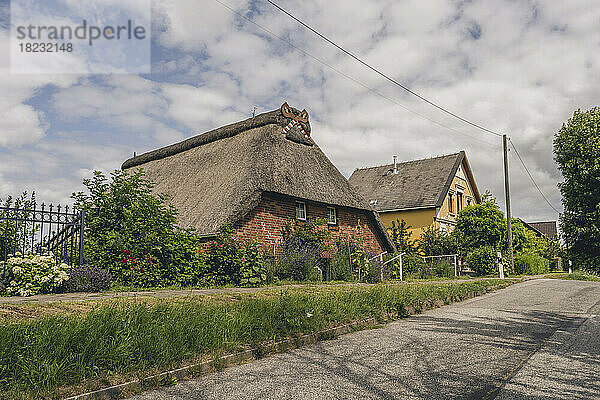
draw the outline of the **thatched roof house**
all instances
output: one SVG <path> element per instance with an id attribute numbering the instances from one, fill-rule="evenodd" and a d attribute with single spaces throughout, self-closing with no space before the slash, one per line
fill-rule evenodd
<path id="1" fill-rule="evenodd" d="M 310 137 L 311 130 L 306 111 L 301 112 L 284 104 L 281 109 L 257 115 L 253 118 L 222 127 L 169 146 L 129 159 L 123 164 L 122 169 L 143 168 L 148 178 L 156 182 L 155 191 L 168 194 L 172 203 L 179 211 L 179 225 L 194 227 L 202 235 L 213 235 L 222 224 L 232 224 L 242 236 L 272 243 L 279 238 L 284 224 L 291 219 L 329 218 L 332 230 L 343 231 L 355 224 L 363 224 L 367 227 L 373 247 L 391 251 L 393 246 L 378 216 L 351 187 L 348 182 Z"/>

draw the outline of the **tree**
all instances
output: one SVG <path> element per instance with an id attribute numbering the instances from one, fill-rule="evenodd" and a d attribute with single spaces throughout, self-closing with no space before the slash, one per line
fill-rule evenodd
<path id="1" fill-rule="evenodd" d="M 585 112 L 577 110 L 569 120 L 563 125 L 554 138 L 554 158 L 563 176 L 563 182 L 559 184 L 564 208 L 564 213 L 560 220 L 560 224 L 566 244 L 572 256 L 585 268 L 600 272 L 600 107 L 595 107 Z"/>
<path id="2" fill-rule="evenodd" d="M 85 247 L 85 262 L 107 269 L 121 282 L 141 286 L 157 286 L 176 283 L 185 284 L 192 284 L 198 281 L 205 268 L 201 255 L 198 251 L 200 245 L 199 240 L 191 231 L 179 229 L 176 225 L 177 209 L 167 204 L 167 196 L 151 192 L 155 184 L 145 178 L 143 170 L 138 170 L 132 173 L 117 170 L 111 174 L 110 180 L 101 172 L 95 170 L 93 178 L 83 180 L 88 193 L 80 192 L 72 194 L 77 209 L 85 211 L 86 220 Z"/>
<path id="3" fill-rule="evenodd" d="M 412 228 L 405 220 L 398 220 L 392 221 L 392 225 L 390 229 L 391 236 L 392 240 L 399 251 L 409 253 L 416 253 L 418 249 L 417 250 L 416 240 L 411 239 L 412 232 L 408 230 Z"/>
<path id="4" fill-rule="evenodd" d="M 482 198 L 482 202 L 464 209 L 459 212 L 455 231 L 460 245 L 461 253 L 464 255 L 480 247 L 485 246 L 499 250 L 506 231 L 506 223 L 503 212 L 499 210 L 496 200 L 487 192 Z"/>
<path id="5" fill-rule="evenodd" d="M 458 248 L 458 244 L 456 239 L 456 235 L 452 235 L 441 231 L 440 229 L 432 227 L 428 227 L 423 232 L 418 241 L 418 246 L 425 256 L 442 255 L 455 254 Z"/>

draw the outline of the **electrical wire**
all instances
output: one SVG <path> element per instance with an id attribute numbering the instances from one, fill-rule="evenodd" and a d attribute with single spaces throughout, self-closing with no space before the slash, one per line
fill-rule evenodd
<path id="1" fill-rule="evenodd" d="M 228 5 L 219 0 L 214 0 L 234 14 L 253 24 L 263 31 L 283 42 L 330 69 L 373 93 L 391 102 L 405 110 L 429 121 L 439 126 L 491 146 L 497 145 L 481 140 L 456 129 L 448 126 L 415 111 L 410 109 L 397 101 L 358 80 L 336 68 L 305 50 L 295 45 L 290 41 L 278 35 L 237 11 Z M 354 59 L 380 75 L 386 79 L 427 103 L 456 118 L 476 128 L 499 137 L 504 135 L 472 122 L 442 107 L 413 91 L 362 60 L 317 31 L 300 20 L 275 3 L 271 0 L 265 0 L 275 7 L 323 39 Z M 547 204 L 556 212 L 560 214 L 559 210 L 555 208 L 545 195 L 533 177 L 519 153 L 512 140 L 508 138 L 510 144 L 530 179 L 533 184 Z"/>
<path id="2" fill-rule="evenodd" d="M 297 46 L 290 41 L 280 36 L 237 11 L 227 4 L 219 0 L 214 0 L 232 13 L 256 26 L 261 30 L 301 52 L 310 58 L 325 66 L 340 75 L 360 86 L 372 93 L 391 102 L 397 106 L 438 126 L 470 138 L 486 145 L 494 147 L 498 147 L 501 145 L 488 142 L 446 125 L 409 108 L 392 98 L 365 84 L 310 53 L 306 50 Z"/>
<path id="3" fill-rule="evenodd" d="M 378 74 L 387 80 L 423 101 L 447 114 L 452 116 L 463 122 L 488 133 L 501 137 L 502 134 L 489 129 L 460 116 L 428 99 L 399 82 L 383 72 L 364 61 L 360 58 L 336 43 L 289 12 L 271 0 L 266 0 L 266 1 L 315 34 L 347 55 Z"/>
<path id="4" fill-rule="evenodd" d="M 512 148 L 513 148 L 517 157 L 521 163 L 525 170 L 531 181 L 542 197 L 546 202 L 556 213 L 561 214 L 559 210 L 555 208 L 542 191 L 538 184 L 536 182 L 525 163 L 518 151 L 513 141 L 509 138 L 508 139 Z"/>

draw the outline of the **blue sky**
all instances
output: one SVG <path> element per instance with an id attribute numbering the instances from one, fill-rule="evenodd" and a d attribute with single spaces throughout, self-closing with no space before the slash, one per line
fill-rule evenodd
<path id="1" fill-rule="evenodd" d="M 466 150 L 480 190 L 490 189 L 503 206 L 502 156 L 499 139 L 478 131 L 413 98 L 309 33 L 264 1 L 221 0 L 235 10 L 403 106 L 462 132 L 449 131 L 373 93 L 257 28 L 213 0 L 155 1 L 152 11 L 152 74 L 76 75 L 10 74 L 7 1 L 0 1 L 0 196 L 36 190 L 39 200 L 68 203 L 71 192 L 83 189 L 80 182 L 97 168 L 110 173 L 135 152 L 144 152 L 249 116 L 255 106 L 260 113 L 278 108 L 284 102 L 309 111 L 315 141 L 347 177 L 355 168 L 390 163 L 395 153 L 402 161 Z M 561 179 L 552 159 L 552 136 L 577 108 L 587 109 L 596 105 L 600 84 L 600 9 L 594 1 L 424 1 L 335 0 L 331 1 L 281 1 L 281 5 L 394 78 L 461 115 L 511 136 L 541 187 L 555 206 L 561 208 L 557 184 Z M 529 220 L 556 219 L 556 213 L 545 204 L 511 154 L 511 172 L 514 214 Z M 75 0 L 56 0 L 70 5 Z"/>

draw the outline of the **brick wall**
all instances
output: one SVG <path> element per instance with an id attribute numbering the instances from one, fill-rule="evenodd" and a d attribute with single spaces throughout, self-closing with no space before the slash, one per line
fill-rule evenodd
<path id="1" fill-rule="evenodd" d="M 288 222 L 295 220 L 295 199 L 285 196 L 264 193 L 258 206 L 241 221 L 234 225 L 238 236 L 243 240 L 251 240 L 256 239 L 264 245 L 266 249 L 277 249 L 282 240 L 282 233 L 285 226 Z M 337 224 L 328 226 L 334 239 L 341 238 L 347 241 L 348 235 L 352 236 L 357 231 L 356 227 L 360 224 L 362 233 L 366 246 L 370 251 L 380 253 L 384 247 L 378 238 L 373 224 L 365 211 L 341 207 L 336 207 L 337 219 Z M 327 205 L 305 200 L 307 215 L 307 220 L 322 219 L 327 219 Z"/>

